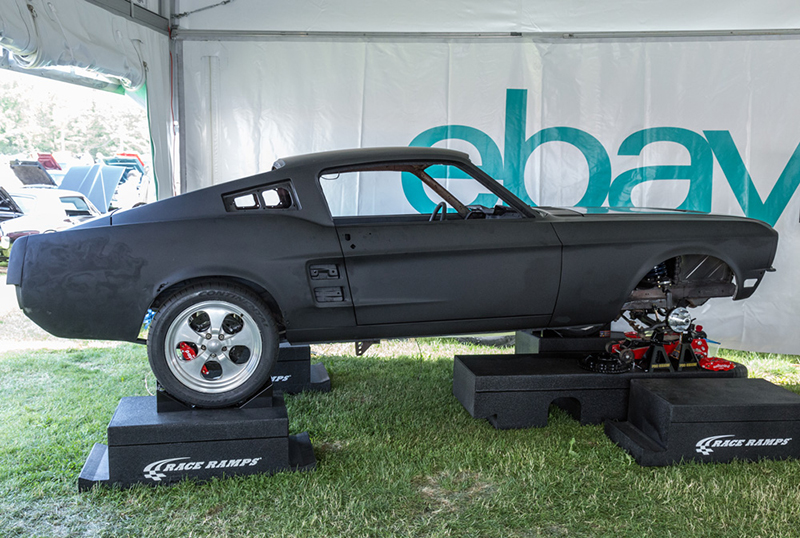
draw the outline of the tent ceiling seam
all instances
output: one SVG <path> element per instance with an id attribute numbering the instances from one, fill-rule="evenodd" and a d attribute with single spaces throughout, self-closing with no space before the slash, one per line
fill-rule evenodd
<path id="1" fill-rule="evenodd" d="M 476 39 L 518 39 L 569 40 L 665 38 L 682 38 L 767 37 L 792 36 L 800 35 L 800 28 L 773 29 L 709 30 L 676 31 L 602 32 L 365 32 L 311 31 L 247 31 L 225 30 L 183 30 L 174 27 L 172 34 L 173 39 L 185 41 L 216 41 L 269 40 L 277 38 L 358 38 L 397 39 L 409 38 L 414 39 L 457 39 L 461 38 Z"/>
<path id="2" fill-rule="evenodd" d="M 130 0 L 85 0 L 88 2 L 104 9 L 116 15 L 121 16 L 129 20 L 142 25 L 160 33 L 165 34 L 169 34 L 169 20 L 144 8 L 131 9 L 133 5 Z"/>

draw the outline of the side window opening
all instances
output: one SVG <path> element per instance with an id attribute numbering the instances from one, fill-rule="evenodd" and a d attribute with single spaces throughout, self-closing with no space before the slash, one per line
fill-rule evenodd
<path id="1" fill-rule="evenodd" d="M 401 176 L 402 172 L 395 170 L 343 170 L 329 173 L 323 173 L 320 177 L 320 186 L 329 207 L 332 217 L 372 216 L 385 215 L 414 215 L 419 213 L 407 200 L 402 191 Z"/>
<path id="2" fill-rule="evenodd" d="M 378 216 L 430 216 L 438 204 L 445 202 L 449 214 L 458 214 L 462 219 L 469 212 L 468 205 L 482 205 L 493 207 L 500 199 L 465 171 L 454 165 L 445 163 L 387 163 L 383 164 L 328 170 L 323 172 L 319 179 L 321 188 L 333 217 Z"/>
<path id="3" fill-rule="evenodd" d="M 240 211 L 265 210 L 275 210 L 297 208 L 296 199 L 290 185 L 286 184 L 267 188 L 261 187 L 242 192 L 229 194 L 223 196 L 224 203 L 227 211 L 231 212 Z"/>
<path id="4" fill-rule="evenodd" d="M 264 207 L 267 209 L 285 209 L 292 206 L 292 199 L 291 195 L 287 189 L 283 187 L 278 187 L 270 189 L 261 192 L 261 197 L 264 203 Z"/>
<path id="5" fill-rule="evenodd" d="M 233 199 L 233 203 L 235 208 L 240 210 L 259 209 L 259 203 L 255 193 L 250 193 L 245 195 L 239 196 Z"/>

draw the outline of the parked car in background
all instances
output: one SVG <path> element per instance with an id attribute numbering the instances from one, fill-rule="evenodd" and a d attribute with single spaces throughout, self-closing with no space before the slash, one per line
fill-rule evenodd
<path id="1" fill-rule="evenodd" d="M 152 179 L 146 172 L 143 162 L 136 154 L 121 154 L 98 163 L 61 168 L 49 154 L 39 154 L 39 160 L 12 160 L 10 166 L 18 180 L 25 186 L 47 186 L 82 193 L 103 213 L 117 209 L 129 208 L 150 201 L 155 196 Z"/>
<path id="2" fill-rule="evenodd" d="M 712 297 L 748 298 L 754 293 L 774 259 L 779 236 L 768 224 L 752 219 L 664 209 L 530 207 L 458 151 L 433 148 L 371 148 L 299 156 L 278 160 L 271 171 L 107 215 L 63 232 L 21 238 L 10 260 L 7 283 L 17 286 L 17 300 L 27 316 L 46 330 L 61 337 L 138 341 L 145 315 L 155 312 L 147 339 L 149 362 L 162 387 L 182 402 L 207 407 L 223 407 L 249 398 L 268 382 L 281 340 L 295 344 L 607 324 L 627 311 L 642 320 L 651 313 L 665 319 L 675 308 L 701 305 Z M 427 201 L 418 209 L 398 207 L 403 190 Z"/>
<path id="3" fill-rule="evenodd" d="M 152 200 L 155 194 L 152 178 L 147 173 L 144 163 L 139 155 L 134 153 L 119 153 L 113 157 L 102 160 L 107 166 L 120 167 L 126 169 L 115 191 L 108 210 L 119 209 L 125 209 L 141 205 Z"/>
<path id="4" fill-rule="evenodd" d="M 8 259 L 8 253 L 14 241 L 23 236 L 63 230 L 91 218 L 100 216 L 101 212 L 83 194 L 74 191 L 45 187 L 26 187 L 10 192 L 0 187 L 0 260 Z"/>
<path id="5" fill-rule="evenodd" d="M 0 186 L 0 223 L 4 222 L 4 221 L 17 218 L 23 215 L 22 209 L 19 205 L 4 188 Z"/>

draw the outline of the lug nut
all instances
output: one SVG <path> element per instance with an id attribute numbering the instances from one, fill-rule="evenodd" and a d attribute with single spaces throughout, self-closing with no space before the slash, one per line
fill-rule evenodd
<path id="1" fill-rule="evenodd" d="M 222 334 L 219 335 L 219 340 L 223 340 L 224 339 L 224 335 Z"/>
<path id="2" fill-rule="evenodd" d="M 224 352 L 227 351 L 228 348 L 226 347 L 222 347 L 222 351 Z"/>
<path id="3" fill-rule="evenodd" d="M 202 345 L 204 346 L 201 346 L 201 348 L 202 350 L 206 350 L 206 346 Z"/>
<path id="4" fill-rule="evenodd" d="M 206 339 L 209 339 L 213 336 L 209 333 L 207 334 L 206 335 Z"/>

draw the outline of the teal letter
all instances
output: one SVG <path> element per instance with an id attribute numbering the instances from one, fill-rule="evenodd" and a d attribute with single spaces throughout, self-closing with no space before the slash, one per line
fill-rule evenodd
<path id="1" fill-rule="evenodd" d="M 600 206 L 604 203 L 611 180 L 611 164 L 607 153 L 598 140 L 586 132 L 571 127 L 554 127 L 543 129 L 526 140 L 527 90 L 516 90 L 508 89 L 507 94 L 505 144 L 505 186 L 529 205 L 535 205 L 528 194 L 524 182 L 524 167 L 532 153 L 541 145 L 548 142 L 559 141 L 571 144 L 582 152 L 587 161 L 589 172 L 588 188 L 577 205 L 582 206 Z"/>
<path id="2" fill-rule="evenodd" d="M 800 184 L 800 144 L 795 150 L 766 200 L 762 201 L 735 145 L 729 131 L 703 131 L 740 206 L 747 217 L 756 218 L 774 226 L 786 207 Z"/>
<path id="3" fill-rule="evenodd" d="M 578 129 L 567 127 L 551 127 L 539 131 L 525 142 L 523 153 L 529 157 L 539 146 L 547 142 L 558 141 L 569 143 L 581 151 L 586 159 L 589 169 L 589 178 L 586 192 L 576 205 L 587 207 L 597 207 L 602 206 L 608 193 L 611 180 L 611 164 L 607 153 L 599 141 L 588 133 Z"/>
<path id="4" fill-rule="evenodd" d="M 481 163 L 480 168 L 490 176 L 499 179 L 502 172 L 502 159 L 499 149 L 489 136 L 477 129 L 467 126 L 454 125 L 435 127 L 427 130 L 415 137 L 409 145 L 413 147 L 431 147 L 437 142 L 450 139 L 457 139 L 467 141 L 477 149 L 481 157 Z M 405 171 L 402 175 L 402 185 L 404 193 L 410 204 L 418 211 L 423 214 L 432 213 L 436 205 L 427 195 L 419 178 Z M 498 201 L 497 196 L 487 193 L 482 193 L 477 196 L 475 200 L 466 205 L 483 205 L 487 207 L 494 207 Z"/>
<path id="5" fill-rule="evenodd" d="M 609 206 L 614 207 L 632 207 L 631 194 L 635 186 L 648 181 L 688 179 L 690 183 L 689 191 L 686 198 L 677 208 L 682 209 L 709 212 L 711 208 L 711 198 L 713 166 L 713 158 L 709 145 L 703 137 L 692 131 L 680 128 L 662 127 L 641 130 L 627 137 L 621 144 L 618 155 L 638 156 L 645 146 L 654 142 L 666 141 L 681 144 L 689 151 L 691 164 L 683 166 L 649 166 L 637 168 L 624 172 L 615 178 L 609 193 Z"/>
<path id="6" fill-rule="evenodd" d="M 504 144 L 504 170 L 502 175 L 505 187 L 526 203 L 532 206 L 535 205 L 527 193 L 524 182 L 524 166 L 530 154 L 523 157 L 522 150 L 526 134 L 527 96 L 527 90 L 513 89 L 508 89 L 506 95 L 505 137 Z"/>
<path id="7" fill-rule="evenodd" d="M 482 163 L 480 167 L 489 175 L 502 182 L 504 186 L 526 203 L 535 206 L 525 187 L 524 176 L 525 164 L 535 150 L 544 143 L 555 141 L 567 142 L 581 151 L 587 162 L 589 170 L 588 186 L 578 205 L 590 207 L 602 206 L 608 193 L 611 180 L 611 166 L 608 154 L 598 140 L 586 132 L 571 127 L 553 127 L 545 129 L 526 139 L 527 90 L 508 89 L 506 99 L 504 154 L 502 157 L 497 146 L 488 135 L 475 128 L 459 125 L 434 127 L 423 132 L 410 143 L 411 147 L 431 147 L 439 141 L 450 139 L 465 140 L 478 149 Z M 404 173 L 402 179 L 404 193 L 413 207 L 421 213 L 431 213 L 436 205 L 428 197 L 420 181 L 410 173 Z M 490 207 L 495 205 L 497 199 L 494 195 L 480 194 L 472 204 L 479 204 Z"/>

